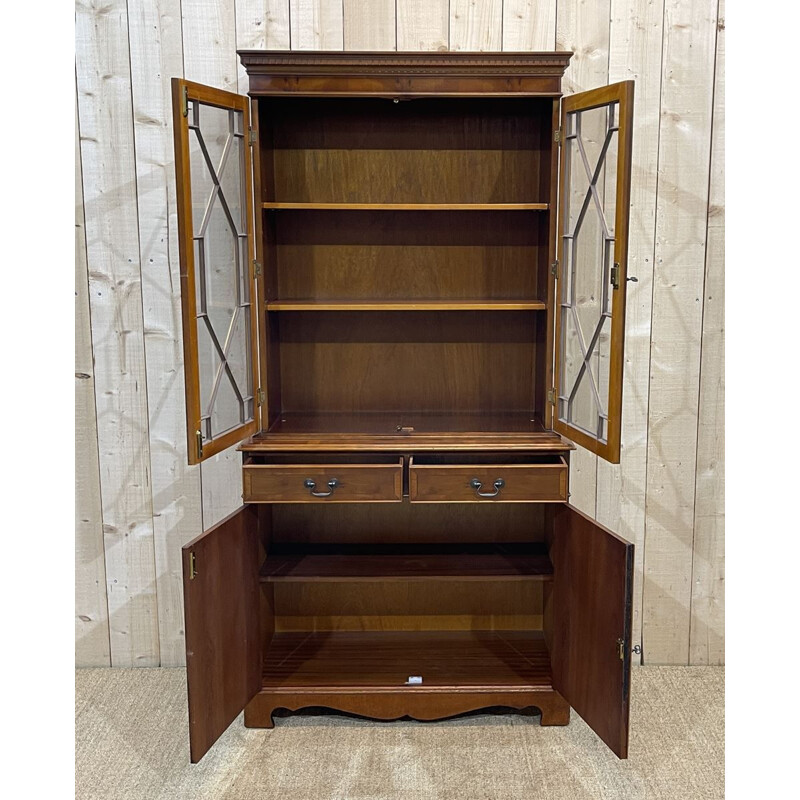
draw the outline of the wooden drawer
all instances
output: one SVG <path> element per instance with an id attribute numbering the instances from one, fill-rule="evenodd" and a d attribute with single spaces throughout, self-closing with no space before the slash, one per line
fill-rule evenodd
<path id="1" fill-rule="evenodd" d="M 246 461 L 243 467 L 243 501 L 250 503 L 289 503 L 402 502 L 402 459 L 398 457 L 377 457 L 359 456 L 357 462 L 347 458 L 327 455 L 316 458 L 304 456 L 293 461 L 284 461 L 277 457 L 269 458 L 270 463 L 256 463 L 254 459 Z"/>
<path id="2" fill-rule="evenodd" d="M 409 494 L 411 502 L 429 503 L 460 502 L 566 502 L 568 495 L 568 469 L 566 461 L 560 456 L 512 456 L 508 454 L 493 457 L 479 454 L 475 456 L 432 454 L 415 456 L 410 460 L 409 475 Z"/>

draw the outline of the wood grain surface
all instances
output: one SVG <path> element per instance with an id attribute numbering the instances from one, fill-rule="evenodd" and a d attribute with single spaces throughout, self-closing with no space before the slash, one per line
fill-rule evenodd
<path id="1" fill-rule="evenodd" d="M 258 568 L 258 513 L 253 506 L 245 506 L 196 539 L 182 549 L 186 630 L 186 651 L 191 761 L 196 764 L 260 688 L 261 644 Z"/>

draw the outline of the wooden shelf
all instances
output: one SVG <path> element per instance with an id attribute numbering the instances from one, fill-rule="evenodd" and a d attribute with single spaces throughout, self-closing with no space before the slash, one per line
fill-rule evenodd
<path id="1" fill-rule="evenodd" d="M 409 686 L 407 690 L 439 688 L 446 691 L 458 687 L 512 688 L 520 690 L 550 688 L 552 683 L 549 655 L 541 632 L 503 631 L 485 631 L 359 632 L 328 631 L 312 633 L 275 633 L 264 659 L 262 683 L 264 689 L 296 689 L 301 691 L 314 688 L 330 690 L 361 687 L 382 690 L 405 688 L 409 676 L 422 676 L 422 687 Z"/>
<path id="2" fill-rule="evenodd" d="M 267 452 L 329 451 L 346 452 L 356 451 L 403 452 L 412 449 L 418 452 L 442 450 L 452 451 L 488 450 L 565 452 L 575 448 L 558 434 L 543 427 L 541 420 L 526 411 L 476 414 L 452 411 L 447 413 L 429 412 L 402 413 L 398 412 L 368 412 L 360 413 L 334 412 L 318 413 L 284 412 L 272 421 L 268 430 L 256 434 L 240 446 L 241 450 L 252 453 Z"/>
<path id="3" fill-rule="evenodd" d="M 543 581 L 552 580 L 553 568 L 549 558 L 540 545 L 495 545 L 411 546 L 306 546 L 302 551 L 286 552 L 272 552 L 267 556 L 261 571 L 261 582 L 336 582 L 413 581 L 532 580 Z"/>
<path id="4" fill-rule="evenodd" d="M 265 303 L 267 311 L 450 311 L 489 310 L 493 311 L 546 310 L 546 302 L 533 299 L 475 299 L 453 300 L 337 300 L 292 299 L 290 300 L 272 300 Z"/>
<path id="5" fill-rule="evenodd" d="M 545 211 L 549 209 L 549 203 L 324 203 L 302 202 L 264 202 L 261 207 L 266 210 L 363 210 L 404 211 Z"/>

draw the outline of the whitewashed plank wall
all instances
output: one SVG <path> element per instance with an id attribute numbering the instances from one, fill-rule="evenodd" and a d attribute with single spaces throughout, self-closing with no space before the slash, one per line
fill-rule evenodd
<path id="1" fill-rule="evenodd" d="M 79 665 L 181 665 L 184 659 L 179 547 L 240 503 L 240 462 L 233 448 L 198 468 L 186 466 L 181 339 L 169 80 L 174 74 L 245 94 L 248 81 L 235 56 L 236 48 L 360 50 L 500 50 L 571 49 L 576 53 L 566 76 L 565 91 L 578 91 L 632 77 L 636 85 L 629 273 L 640 281 L 629 285 L 622 464 L 615 467 L 580 451 L 574 456 L 571 492 L 574 503 L 637 544 L 634 631 L 647 663 L 715 664 L 724 662 L 724 92 L 724 10 L 720 0 L 284 0 L 78 0 L 76 55 L 79 146 L 76 157 L 76 660 Z"/>

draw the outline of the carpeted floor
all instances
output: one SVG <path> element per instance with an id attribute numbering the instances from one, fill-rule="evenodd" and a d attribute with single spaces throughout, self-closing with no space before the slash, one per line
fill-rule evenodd
<path id="1" fill-rule="evenodd" d="M 76 786 L 78 798 L 170 800 L 250 798 L 292 800 L 429 800 L 584 800 L 656 800 L 661 797 L 700 800 L 723 797 L 724 673 L 720 668 L 646 667 L 633 670 L 630 759 L 620 762 L 573 711 L 570 726 L 541 728 L 535 716 L 478 714 L 438 723 L 397 722 L 377 723 L 334 714 L 277 716 L 274 730 L 245 729 L 240 716 L 198 765 L 189 765 L 184 671 L 179 669 L 77 671 Z"/>

